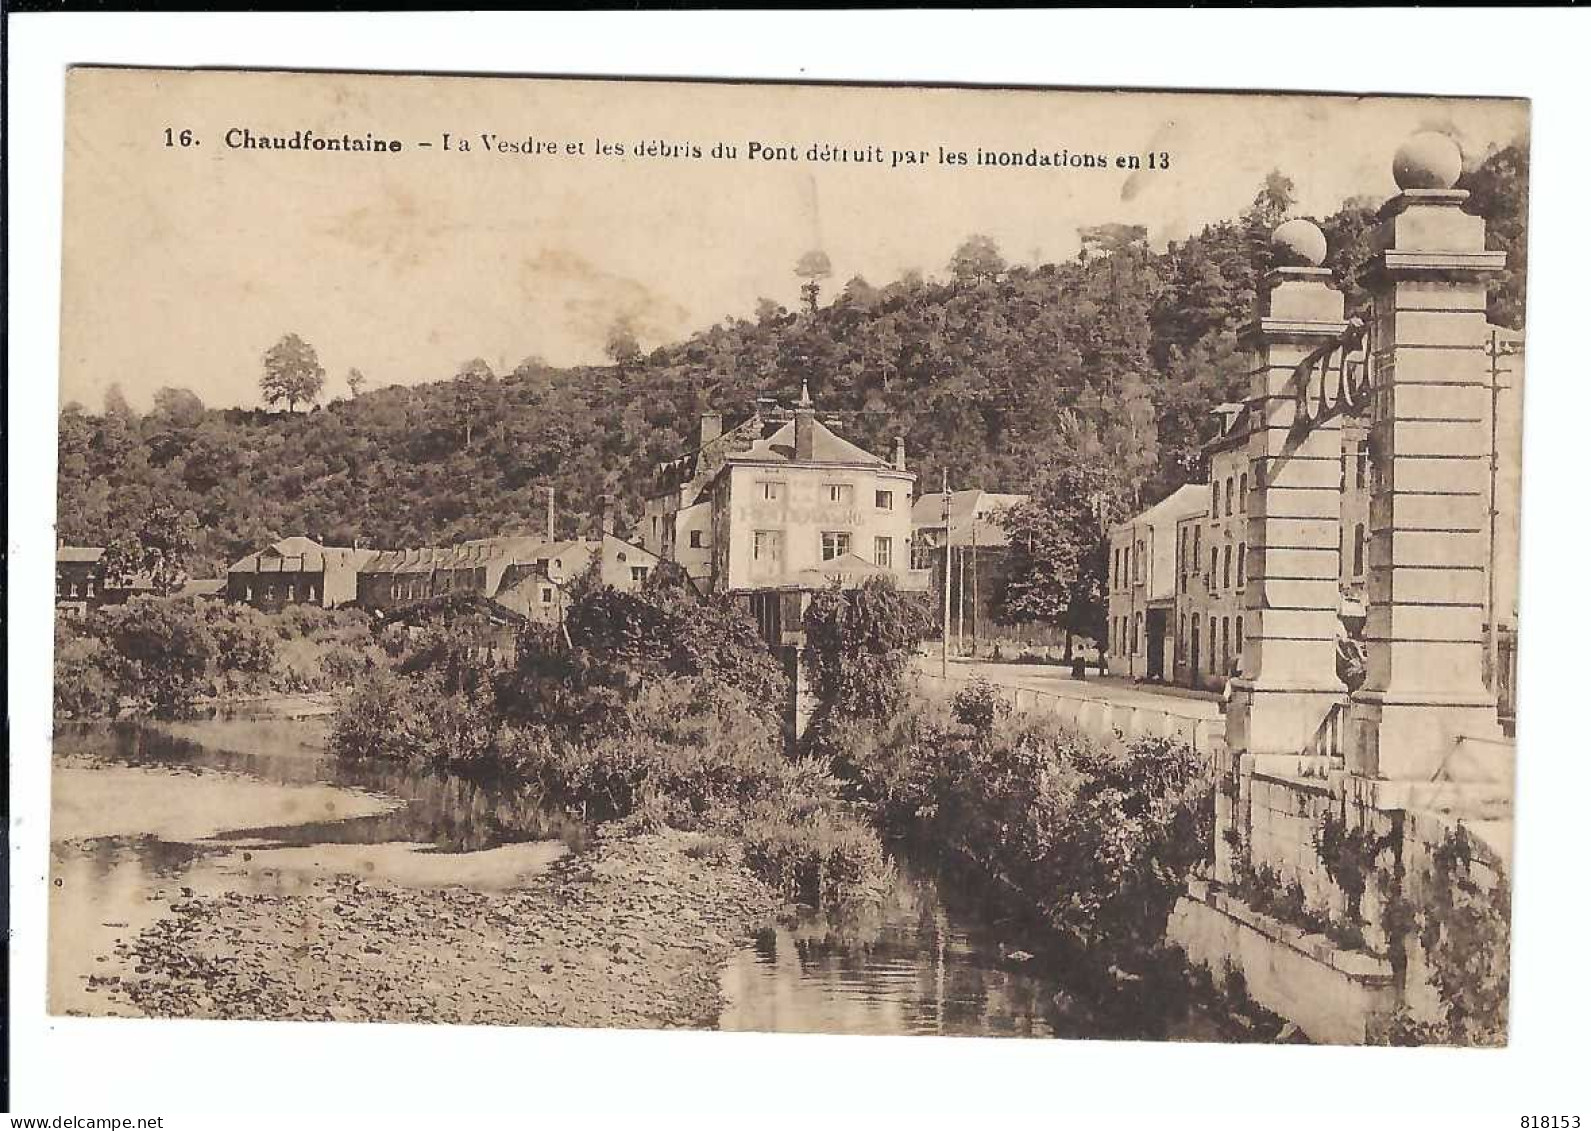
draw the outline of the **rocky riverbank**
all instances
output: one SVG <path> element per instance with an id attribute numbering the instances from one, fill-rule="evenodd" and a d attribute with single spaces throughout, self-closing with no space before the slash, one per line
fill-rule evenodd
<path id="1" fill-rule="evenodd" d="M 718 972 L 731 951 L 776 914 L 777 900 L 719 844 L 700 835 L 667 832 L 605 841 L 589 852 L 559 861 L 527 887 L 494 893 L 457 888 L 408 888 L 339 876 L 316 881 L 306 894 L 176 898 L 165 917 L 116 948 L 130 974 L 99 979 L 105 998 L 146 1016 L 639 1027 L 713 1027 L 720 1011 Z"/>

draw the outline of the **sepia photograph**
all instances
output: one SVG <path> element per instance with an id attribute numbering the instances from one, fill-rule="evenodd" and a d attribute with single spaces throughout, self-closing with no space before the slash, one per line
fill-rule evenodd
<path id="1" fill-rule="evenodd" d="M 1509 1028 L 1531 108 L 1528 99 L 82 67 L 66 71 L 46 984 L 51 1016 L 1365 1046 L 1505 1046 Z"/>

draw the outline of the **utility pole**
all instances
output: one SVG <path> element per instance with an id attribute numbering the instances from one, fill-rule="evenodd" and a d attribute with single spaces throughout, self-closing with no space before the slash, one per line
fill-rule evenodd
<path id="1" fill-rule="evenodd" d="M 1492 330 L 1485 350 L 1490 361 L 1490 453 L 1489 468 L 1486 621 L 1488 670 L 1490 689 L 1495 696 L 1501 685 L 1499 668 L 1500 655 L 1496 609 L 1497 533 L 1497 483 L 1500 453 L 1498 438 L 1498 403 L 1501 390 L 1499 360 L 1510 352 L 1500 340 L 1496 330 Z"/>
<path id="2" fill-rule="evenodd" d="M 980 630 L 980 614 L 978 568 L 978 529 L 977 498 L 975 498 L 972 517 L 971 534 L 972 578 L 972 654 L 975 660 L 979 654 Z"/>
<path id="3" fill-rule="evenodd" d="M 941 671 L 942 678 L 948 679 L 948 658 L 951 602 L 950 579 L 950 494 L 948 486 L 948 469 L 942 471 L 942 492 L 943 502 L 942 513 L 944 532 L 944 554 L 942 566 L 943 578 L 943 596 Z"/>
<path id="4" fill-rule="evenodd" d="M 965 639 L 966 605 L 966 557 L 965 552 L 958 552 L 956 556 L 958 575 L 958 586 L 956 638 L 958 656 L 964 654 Z"/>

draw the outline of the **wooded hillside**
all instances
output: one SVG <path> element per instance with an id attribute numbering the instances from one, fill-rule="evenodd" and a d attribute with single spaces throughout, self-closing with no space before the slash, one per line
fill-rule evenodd
<path id="1" fill-rule="evenodd" d="M 932 489 L 947 469 L 953 486 L 1040 492 L 1086 463 L 1105 472 L 1123 506 L 1148 504 L 1201 474 L 1198 455 L 1210 407 L 1243 394 L 1246 377 L 1235 331 L 1251 316 L 1256 282 L 1273 263 L 1268 234 L 1292 210 L 1291 181 L 1272 173 L 1247 211 L 1160 251 L 1150 250 L 1143 229 L 1109 224 L 1080 231 L 1083 251 L 1071 262 L 1009 267 L 987 237 L 969 237 L 940 280 L 909 276 L 880 286 L 858 277 L 832 286 L 818 270 L 803 270 L 802 301 L 792 310 L 764 298 L 753 320 L 731 319 L 648 353 L 620 326 L 610 339 L 611 366 L 554 369 L 532 360 L 500 375 L 476 359 L 430 384 L 349 393 L 341 374 L 327 377 L 329 403 L 295 411 L 208 408 L 184 388 L 195 376 L 174 371 L 151 411 L 139 415 L 114 390 L 100 413 L 71 404 L 61 410 L 59 534 L 69 542 L 102 545 L 138 530 L 155 503 L 171 504 L 198 528 L 196 572 L 217 567 L 278 537 L 302 532 L 332 544 L 406 546 L 542 528 L 546 485 L 557 489 L 560 536 L 587 530 L 602 492 L 617 494 L 624 516 L 635 517 L 656 464 L 687 447 L 700 411 L 722 411 L 732 423 L 764 396 L 790 403 L 806 376 L 821 412 L 837 414 L 847 437 L 885 454 L 896 434 L 906 436 L 911 466 Z M 1491 317 L 1516 328 L 1523 319 L 1526 153 L 1518 145 L 1499 151 L 1466 178 L 1472 209 L 1488 217 L 1493 245 L 1510 253 L 1509 271 L 1492 294 Z M 1332 248 L 1330 265 L 1349 274 L 1367 257 L 1374 202 L 1358 199 L 1319 221 Z M 272 364 L 316 364 L 307 360 L 279 347 Z M 353 390 L 368 384 L 355 370 Z"/>

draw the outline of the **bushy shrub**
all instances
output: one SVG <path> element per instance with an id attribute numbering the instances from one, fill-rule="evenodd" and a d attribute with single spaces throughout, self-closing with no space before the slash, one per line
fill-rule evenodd
<path id="1" fill-rule="evenodd" d="M 787 674 L 757 633 L 755 624 L 744 611 L 724 596 L 699 597 L 683 579 L 649 586 L 634 592 L 607 586 L 589 586 L 580 591 L 569 608 L 565 625 L 575 665 L 584 667 L 586 683 L 615 687 L 635 683 L 649 676 L 705 677 L 739 692 L 769 719 L 778 719 L 790 695 Z M 531 644 L 558 645 L 556 636 L 532 638 Z"/>
<path id="2" fill-rule="evenodd" d="M 1160 946 L 1169 916 L 1194 866 L 1207 857 L 1211 827 L 1205 812 L 1213 809 L 1213 789 L 1207 779 L 1202 759 L 1190 748 L 1166 739 L 1146 738 L 1135 741 L 1121 758 L 1098 752 L 1079 759 L 1080 778 L 1076 802 L 1070 807 L 1054 845 L 1055 881 L 1050 913 L 1053 924 L 1091 953 L 1115 956 L 1118 961 L 1134 961 Z"/>
<path id="3" fill-rule="evenodd" d="M 167 712 L 187 708 L 204 690 L 205 680 L 216 655 L 216 642 L 191 602 L 137 598 L 122 604 L 97 610 L 95 631 L 126 660 L 133 693 L 158 711 Z"/>
<path id="4" fill-rule="evenodd" d="M 1006 712 L 987 691 L 974 686 L 949 704 L 919 699 L 889 719 L 832 724 L 824 733 L 820 748 L 834 755 L 836 767 L 874 808 L 881 824 L 897 833 L 927 833 L 1018 893 L 1082 953 L 1122 962 L 1141 961 L 1160 944 L 1169 914 L 1193 866 L 1206 857 L 1214 803 L 1201 760 L 1187 747 L 1154 738 L 1135 742 L 1123 753 L 1111 753 L 1046 717 Z"/>
<path id="5" fill-rule="evenodd" d="M 276 663 L 279 637 L 267 615 L 249 606 L 212 602 L 203 608 L 203 615 L 216 644 L 216 662 L 220 670 L 256 674 L 269 674 Z"/>
<path id="6" fill-rule="evenodd" d="M 112 715 L 117 711 L 123 688 L 130 684 L 126 661 L 105 641 L 74 622 L 59 620 L 55 626 L 54 655 L 54 714 L 64 718 L 88 718 Z"/>
<path id="7" fill-rule="evenodd" d="M 435 676 L 405 677 L 380 667 L 369 673 L 340 707 L 333 720 L 328 746 L 340 757 L 354 760 L 381 759 L 460 767 L 486 765 L 494 748 L 497 726 L 483 692 L 446 693 Z"/>
<path id="8" fill-rule="evenodd" d="M 746 865 L 786 899 L 816 906 L 838 906 L 851 902 L 876 898 L 888 883 L 892 871 L 875 830 L 853 817 L 821 808 L 801 819 L 783 813 L 762 811 L 749 818 L 740 828 Z"/>
<path id="9" fill-rule="evenodd" d="M 806 642 L 802 655 L 809 685 L 823 713 L 881 718 L 895 712 L 905 692 L 905 678 L 912 652 L 930 626 L 926 606 L 918 597 L 899 592 L 889 577 L 874 577 L 851 591 L 836 587 L 814 594 L 803 619 Z"/>

